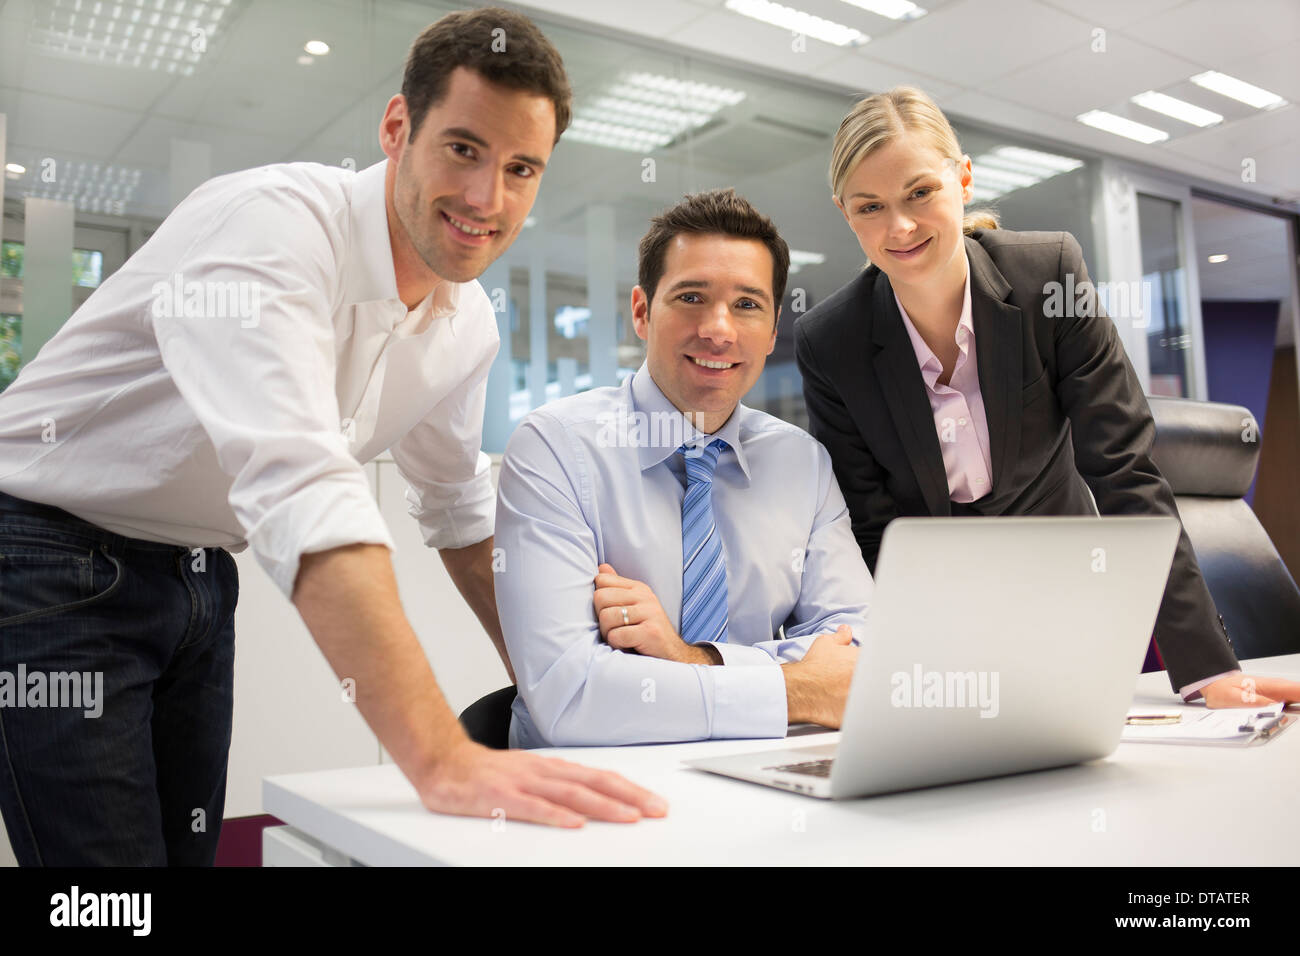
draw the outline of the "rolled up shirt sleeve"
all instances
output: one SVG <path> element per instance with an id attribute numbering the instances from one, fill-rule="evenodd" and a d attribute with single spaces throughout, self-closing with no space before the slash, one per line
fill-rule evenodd
<path id="1" fill-rule="evenodd" d="M 485 320 L 491 323 L 491 346 L 464 385 L 460 386 L 435 406 L 431 413 L 390 448 L 396 467 L 408 486 L 405 494 L 409 514 L 418 521 L 425 544 L 431 548 L 463 548 L 482 541 L 493 535 L 496 501 L 489 456 L 481 450 L 488 373 L 500 342 L 493 318 Z M 457 318 L 463 321 L 475 320 L 476 316 L 464 315 Z"/>
<path id="2" fill-rule="evenodd" d="M 258 561 L 285 595 L 291 598 L 301 555 L 356 543 L 393 544 L 361 466 L 351 454 L 341 428 L 335 388 L 334 312 L 340 262 L 310 203 L 293 194 L 261 191 L 228 204 L 194 240 L 173 274 L 158 276 L 158 283 L 177 283 L 227 307 L 186 316 L 182 308 L 153 308 L 150 317 L 164 366 L 216 449 L 219 466 L 232 479 L 228 499 Z M 220 300 L 209 292 L 223 290 Z"/>
<path id="3" fill-rule="evenodd" d="M 787 724 L 784 676 L 778 667 L 706 666 L 667 661 L 614 649 L 602 641 L 593 605 L 594 583 L 598 563 L 597 537 L 584 511 L 583 488 L 590 492 L 590 478 L 579 473 L 562 423 L 536 412 L 517 427 L 505 452 L 499 483 L 496 541 L 506 564 L 496 578 L 496 598 L 503 631 L 523 699 L 536 731 L 553 746 L 610 745 L 725 738 L 785 736 Z"/>

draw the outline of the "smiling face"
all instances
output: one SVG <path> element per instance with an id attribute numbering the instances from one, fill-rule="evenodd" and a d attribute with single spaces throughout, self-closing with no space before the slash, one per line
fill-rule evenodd
<path id="1" fill-rule="evenodd" d="M 916 135 L 907 132 L 871 153 L 850 173 L 836 202 L 867 258 L 889 276 L 893 288 L 965 282 L 962 220 L 965 203 L 971 199 L 971 164 L 968 156 L 959 163 L 951 162 Z"/>
<path id="2" fill-rule="evenodd" d="M 548 97 L 495 85 L 473 71 L 460 66 L 451 75 L 445 97 L 428 110 L 413 141 L 409 141 L 409 115 L 400 93 L 390 101 L 380 128 L 380 142 L 390 160 L 390 226 L 400 287 L 404 270 L 410 282 L 422 271 L 428 286 L 440 279 L 461 283 L 476 278 L 511 245 L 531 210 L 556 134 L 555 109 Z"/>
<path id="3" fill-rule="evenodd" d="M 711 434 L 723 425 L 761 373 L 766 357 L 774 348 L 779 307 L 773 301 L 773 256 L 762 241 L 711 234 L 681 233 L 670 239 L 664 259 L 664 270 L 650 302 L 641 286 L 633 288 L 631 306 L 636 334 L 647 342 L 647 364 L 654 382 L 678 410 L 689 415 L 698 429 Z"/>

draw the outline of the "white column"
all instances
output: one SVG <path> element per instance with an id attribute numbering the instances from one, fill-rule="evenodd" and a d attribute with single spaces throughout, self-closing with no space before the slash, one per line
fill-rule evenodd
<path id="1" fill-rule="evenodd" d="M 171 139 L 170 185 L 170 202 L 173 209 L 193 190 L 211 177 L 211 145 L 205 142 L 177 139 Z"/>
<path id="2" fill-rule="evenodd" d="M 586 208 L 587 303 L 591 313 L 588 326 L 589 365 L 593 387 L 617 385 L 617 340 L 616 319 L 617 311 L 615 211 L 611 204 L 593 204 Z"/>
<path id="3" fill-rule="evenodd" d="M 7 162 L 6 156 L 7 130 L 6 114 L 0 112 L 0 222 L 2 222 L 3 216 L 6 183 L 7 175 L 4 170 Z M 3 229 L 0 225 L 0 239 L 3 238 Z"/>
<path id="4" fill-rule="evenodd" d="M 561 397 L 572 395 L 576 390 L 576 378 L 578 366 L 577 359 L 570 357 L 562 357 L 557 359 L 557 376 L 559 384 L 559 393 Z"/>
<path id="5" fill-rule="evenodd" d="M 503 256 L 497 260 L 480 276 L 479 281 L 493 304 L 500 341 L 500 347 L 491 367 L 488 378 L 482 449 L 491 453 L 503 452 L 513 426 L 509 414 L 511 392 L 513 388 L 513 376 L 511 370 L 511 311 L 513 306 L 510 296 L 510 265 Z"/>
<path id="6" fill-rule="evenodd" d="M 548 347 L 550 320 L 547 305 L 546 270 L 546 257 L 545 248 L 540 236 L 532 235 L 529 252 L 529 325 L 530 361 L 527 378 L 530 410 L 545 404 L 546 398 L 545 388 L 548 378 Z"/>
<path id="7" fill-rule="evenodd" d="M 1141 283 L 1143 276 L 1136 189 L 1130 177 L 1108 160 L 1095 163 L 1093 224 L 1100 252 L 1094 282 L 1103 280 L 1114 286 L 1118 283 Z M 1149 391 L 1150 367 L 1146 328 L 1152 316 L 1146 315 L 1143 324 L 1131 320 L 1115 322 L 1119 335 L 1144 391 Z"/>
<path id="8" fill-rule="evenodd" d="M 71 316 L 73 309 L 73 287 L 72 254 L 74 246 L 74 206 L 72 202 L 28 197 L 25 202 L 22 356 L 24 364 L 29 363 L 40 349 Z"/>

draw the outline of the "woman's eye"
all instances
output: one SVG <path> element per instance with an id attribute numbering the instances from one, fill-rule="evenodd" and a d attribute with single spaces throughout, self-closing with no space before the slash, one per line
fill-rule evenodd
<path id="1" fill-rule="evenodd" d="M 934 190 L 930 187 L 921 187 L 916 190 L 913 195 L 915 197 L 923 198 Z"/>
<path id="2" fill-rule="evenodd" d="M 858 209 L 858 214 L 869 214 L 874 212 L 880 207 L 876 204 L 869 204 Z"/>

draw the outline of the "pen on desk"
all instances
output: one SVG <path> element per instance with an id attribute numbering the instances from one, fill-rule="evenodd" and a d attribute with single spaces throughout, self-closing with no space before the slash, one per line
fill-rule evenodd
<path id="1" fill-rule="evenodd" d="M 1166 724 L 1171 724 L 1181 722 L 1181 714 L 1139 714 L 1137 715 L 1129 715 L 1126 719 L 1126 725 L 1142 726 Z"/>

